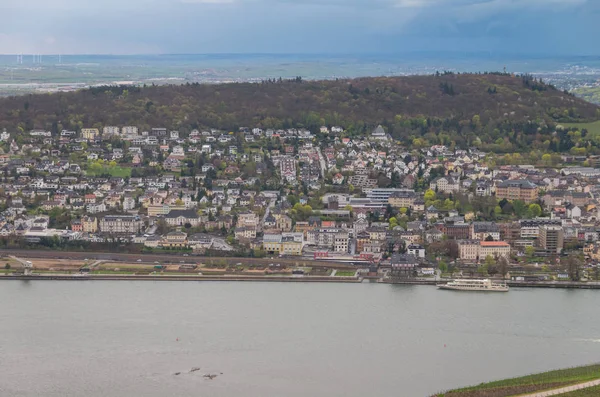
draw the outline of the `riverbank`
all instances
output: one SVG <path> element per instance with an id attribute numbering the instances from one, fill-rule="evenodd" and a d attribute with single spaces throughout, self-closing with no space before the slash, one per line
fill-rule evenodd
<path id="1" fill-rule="evenodd" d="M 75 273 L 71 274 L 57 274 L 53 273 L 43 274 L 35 274 L 27 276 L 20 274 L 0 274 L 0 280 L 37 280 L 50 281 L 54 280 L 69 281 L 151 281 L 223 281 L 228 282 L 232 281 L 241 282 L 297 282 L 338 283 L 360 283 L 364 281 L 383 284 L 435 286 L 441 282 L 445 282 L 450 280 L 434 280 L 420 279 L 393 281 L 384 278 L 356 276 L 352 277 L 346 276 L 312 276 L 292 275 L 288 276 L 272 275 L 239 275 L 231 274 L 216 275 L 178 274 L 173 273 L 157 274 L 124 274 L 108 272 L 104 274 Z M 600 289 L 600 283 L 541 281 L 535 282 L 507 281 L 507 285 L 512 288 L 574 289 Z"/>
<path id="2" fill-rule="evenodd" d="M 233 281 L 240 282 L 307 282 L 330 283 L 359 283 L 363 281 L 361 278 L 353 277 L 314 277 L 308 276 L 298 277 L 292 276 L 288 277 L 272 276 L 207 276 L 191 275 L 187 276 L 183 275 L 179 276 L 175 275 L 65 275 L 34 275 L 29 276 L 19 275 L 14 275 L 0 276 L 0 280 L 23 280 L 60 281 L 222 281 L 229 282 Z"/>
<path id="3" fill-rule="evenodd" d="M 577 385 L 581 391 L 597 386 L 597 382 L 600 378 L 600 364 L 591 365 L 552 371 L 515 378 L 507 379 L 449 391 L 436 394 L 431 397 L 502 397 L 525 396 L 537 396 L 554 395 L 569 395 L 571 387 Z M 546 394 L 550 391 L 554 391 L 558 394 Z"/>

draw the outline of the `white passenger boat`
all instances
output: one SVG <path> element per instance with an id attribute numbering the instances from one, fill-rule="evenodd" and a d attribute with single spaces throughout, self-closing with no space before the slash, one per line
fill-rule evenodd
<path id="1" fill-rule="evenodd" d="M 437 284 L 438 289 L 442 289 L 464 291 L 479 291 L 502 292 L 508 292 L 509 288 L 505 283 L 495 283 L 488 279 L 458 279 L 444 284 Z"/>

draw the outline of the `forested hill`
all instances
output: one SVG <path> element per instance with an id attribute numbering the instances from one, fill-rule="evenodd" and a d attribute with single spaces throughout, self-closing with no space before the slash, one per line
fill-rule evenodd
<path id="1" fill-rule="evenodd" d="M 315 129 L 322 125 L 340 125 L 353 134 L 363 134 L 380 123 L 397 139 L 409 142 L 420 139 L 429 142 L 450 140 L 458 143 L 502 146 L 506 150 L 524 148 L 551 140 L 556 122 L 590 121 L 600 119 L 599 107 L 553 88 L 528 76 L 513 76 L 501 74 L 440 74 L 425 76 L 363 78 L 348 80 L 313 81 L 293 80 L 207 85 L 196 84 L 140 87 L 97 87 L 70 93 L 30 95 L 0 99 L 0 127 L 8 130 L 42 128 L 54 131 L 111 125 L 137 125 L 141 130 L 160 126 L 185 132 L 195 128 L 218 128 L 232 130 L 241 126 L 271 128 L 304 127 Z"/>

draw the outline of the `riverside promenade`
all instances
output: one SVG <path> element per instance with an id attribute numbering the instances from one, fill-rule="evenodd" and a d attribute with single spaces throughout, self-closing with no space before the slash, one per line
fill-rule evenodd
<path id="1" fill-rule="evenodd" d="M 520 395 L 519 397 L 542 397 L 557 396 L 571 392 L 586 389 L 597 386 L 600 386 L 600 379 L 595 380 L 587 382 L 556 389 L 542 392 L 538 392 L 524 395 Z"/>

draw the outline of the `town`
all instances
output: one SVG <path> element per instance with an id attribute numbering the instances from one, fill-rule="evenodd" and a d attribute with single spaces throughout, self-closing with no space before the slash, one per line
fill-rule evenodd
<path id="1" fill-rule="evenodd" d="M 474 147 L 462 148 L 446 145 L 403 147 L 380 126 L 364 137 L 349 136 L 340 126 L 323 126 L 317 131 L 290 128 L 283 130 L 241 128 L 235 132 L 206 129 L 182 132 L 161 127 L 141 131 L 135 126 L 96 126 L 87 129 L 82 125 L 79 131 L 43 129 L 4 131 L 0 134 L 1 200 L 0 247 L 100 251 L 118 247 L 122 252 L 260 258 L 301 258 L 350 264 L 390 280 L 443 275 L 510 277 L 519 280 L 597 280 L 600 257 L 598 187 L 600 156 L 544 154 L 536 165 L 519 161 L 519 155 L 485 153 Z"/>

